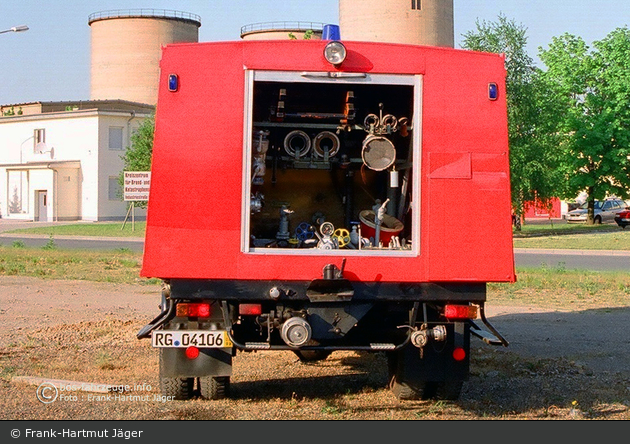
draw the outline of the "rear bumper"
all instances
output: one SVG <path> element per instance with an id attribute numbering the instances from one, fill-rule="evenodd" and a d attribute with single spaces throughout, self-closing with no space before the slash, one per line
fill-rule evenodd
<path id="1" fill-rule="evenodd" d="M 274 281 L 212 280 L 174 279 L 170 281 L 172 299 L 204 299 L 245 302 L 250 301 L 310 301 L 308 291 L 312 281 Z M 478 303 L 486 301 L 486 283 L 409 283 L 349 282 L 353 290 L 352 302 L 365 302 L 392 301 L 409 302 L 413 301 L 426 302 L 432 301 L 439 302 L 469 302 Z"/>

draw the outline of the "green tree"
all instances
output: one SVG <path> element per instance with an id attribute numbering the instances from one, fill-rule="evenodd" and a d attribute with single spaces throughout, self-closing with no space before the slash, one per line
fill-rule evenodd
<path id="1" fill-rule="evenodd" d="M 557 137 L 553 131 L 555 115 L 558 111 L 557 105 L 546 94 L 545 80 L 526 50 L 528 37 L 526 28 L 501 14 L 496 22 L 476 21 L 476 31 L 470 31 L 463 35 L 463 48 L 471 50 L 504 54 L 507 74 L 506 81 L 506 95 L 508 111 L 508 131 L 509 137 L 512 203 L 516 213 L 522 215 L 526 202 L 537 201 L 548 204 L 553 197 L 558 197 L 564 185 L 564 179 L 558 166 L 563 157 L 557 148 Z"/>
<path id="2" fill-rule="evenodd" d="M 9 214 L 14 213 L 12 214 L 22 213 L 22 202 L 20 197 L 18 194 L 18 190 L 17 186 L 14 186 L 13 191 L 12 199 L 9 203 Z"/>
<path id="3" fill-rule="evenodd" d="M 313 38 L 314 32 L 313 30 L 307 30 L 304 32 L 303 39 L 306 40 L 310 40 Z M 297 37 L 291 31 L 288 35 L 290 40 L 297 40 Z"/>
<path id="4" fill-rule="evenodd" d="M 124 163 L 123 171 L 120 172 L 118 181 L 122 189 L 124 186 L 124 171 L 150 171 L 153 147 L 155 123 L 155 116 L 151 115 L 143 120 L 140 126 L 131 136 L 131 145 L 127 148 L 125 152 L 121 157 Z M 140 202 L 135 204 L 141 208 L 146 208 L 146 202 Z"/>
<path id="5" fill-rule="evenodd" d="M 630 31 L 625 27 L 616 29 L 600 41 L 595 41 L 592 49 L 579 37 L 567 33 L 553 39 L 547 49 L 540 48 L 540 57 L 547 68 L 544 75 L 551 97 L 562 109 L 556 130 L 566 154 L 564 171 L 566 175 L 568 195 L 576 196 L 581 190 L 588 193 L 588 223 L 594 223 L 594 200 L 613 195 L 626 198 L 630 184 L 629 166 L 630 144 Z"/>

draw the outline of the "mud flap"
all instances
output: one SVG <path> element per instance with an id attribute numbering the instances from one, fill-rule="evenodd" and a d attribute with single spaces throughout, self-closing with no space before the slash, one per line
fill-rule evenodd
<path id="1" fill-rule="evenodd" d="M 200 353 L 198 357 L 194 359 L 188 359 L 185 354 L 185 349 L 181 348 L 162 348 L 163 358 L 161 365 L 161 375 L 165 377 L 189 377 L 212 376 L 232 376 L 232 356 L 231 349 L 200 349 Z"/>
<path id="2" fill-rule="evenodd" d="M 421 387 L 427 382 L 462 381 L 468 381 L 470 361 L 469 357 L 470 343 L 470 332 L 468 323 L 458 322 L 453 324 L 446 324 L 447 332 L 447 340 L 443 342 L 430 341 L 424 348 L 421 353 L 420 349 L 410 345 L 396 353 L 394 366 L 391 370 L 395 371 L 400 381 L 415 387 Z M 464 359 L 457 361 L 453 356 L 454 348 L 461 348 L 466 352 Z"/>

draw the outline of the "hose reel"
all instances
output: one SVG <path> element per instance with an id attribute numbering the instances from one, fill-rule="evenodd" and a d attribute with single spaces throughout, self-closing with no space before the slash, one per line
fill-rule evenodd
<path id="1" fill-rule="evenodd" d="M 327 150 L 330 158 L 334 156 L 339 152 L 340 142 L 338 137 L 335 133 L 328 131 L 322 131 L 314 137 L 313 142 L 313 148 L 316 155 L 321 158 L 324 158 Z"/>
<path id="2" fill-rule="evenodd" d="M 287 154 L 294 158 L 300 158 L 306 155 L 309 151 L 311 147 L 311 140 L 309 136 L 303 131 L 299 130 L 293 130 L 287 134 L 284 140 L 284 149 Z"/>

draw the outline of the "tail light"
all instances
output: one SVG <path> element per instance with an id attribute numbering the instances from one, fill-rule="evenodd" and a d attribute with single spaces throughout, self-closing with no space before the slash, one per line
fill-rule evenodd
<path id="1" fill-rule="evenodd" d="M 179 303 L 176 308 L 176 315 L 179 317 L 210 317 L 211 311 L 210 304 L 206 303 Z"/>
<path id="2" fill-rule="evenodd" d="M 239 307 L 239 314 L 242 315 L 258 315 L 262 314 L 262 308 L 261 304 L 240 304 Z"/>
<path id="3" fill-rule="evenodd" d="M 473 305 L 445 305 L 444 310 L 444 315 L 448 320 L 455 319 L 473 319 L 477 318 L 478 307 Z"/>

